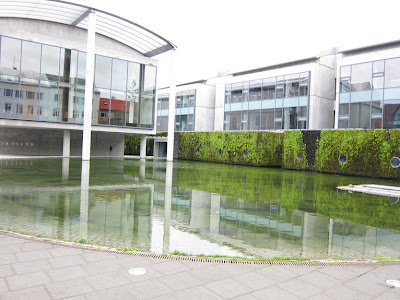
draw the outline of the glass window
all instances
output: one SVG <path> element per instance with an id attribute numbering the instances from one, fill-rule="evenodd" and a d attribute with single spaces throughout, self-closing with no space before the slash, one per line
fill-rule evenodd
<path id="1" fill-rule="evenodd" d="M 283 121 L 284 129 L 297 129 L 297 108 L 295 107 L 286 107 L 288 108 L 284 108 L 283 115 Z"/>
<path id="2" fill-rule="evenodd" d="M 279 76 L 281 77 L 277 77 L 276 92 L 276 98 L 283 98 L 284 96 L 284 80 L 283 76 Z"/>
<path id="3" fill-rule="evenodd" d="M 100 124 L 109 125 L 109 115 L 111 106 L 110 91 L 111 90 L 103 89 L 95 89 L 95 97 L 94 112 L 97 112 L 97 120 L 95 120 L 95 124 Z"/>
<path id="4" fill-rule="evenodd" d="M 339 122 L 338 127 L 340 128 L 344 128 L 342 129 L 347 128 L 348 128 L 348 122 L 349 124 L 348 119 L 340 119 Z"/>
<path id="5" fill-rule="evenodd" d="M 341 69 L 341 77 L 350 77 L 351 75 L 351 66 L 342 66 Z"/>
<path id="6" fill-rule="evenodd" d="M 59 72 L 60 52 L 60 48 L 51 46 L 44 45 L 42 46 L 42 50 L 41 71 L 42 79 L 47 80 L 58 81 L 59 79 Z"/>
<path id="7" fill-rule="evenodd" d="M 240 130 L 241 128 L 241 112 L 231 112 L 230 119 L 230 130 Z"/>
<path id="8" fill-rule="evenodd" d="M 55 94 L 59 94 L 58 83 L 56 82 L 47 82 L 50 84 L 42 85 L 40 87 L 40 93 L 38 88 L 35 96 L 38 101 L 39 99 L 43 110 L 43 113 L 40 120 L 49 121 L 61 121 L 60 117 L 59 119 L 60 114 L 54 115 L 53 113 L 54 109 L 58 109 L 62 104 L 54 100 Z"/>
<path id="9" fill-rule="evenodd" d="M 231 84 L 227 84 L 225 87 L 225 103 L 231 103 Z"/>
<path id="10" fill-rule="evenodd" d="M 340 104 L 339 107 L 339 115 L 349 115 L 349 104 L 347 103 L 343 104 Z"/>
<path id="11" fill-rule="evenodd" d="M 242 102 L 243 100 L 243 83 L 235 83 L 230 87 L 232 88 L 231 93 L 231 102 L 233 103 Z"/>
<path id="12" fill-rule="evenodd" d="M 33 111 L 34 111 L 33 105 L 28 105 L 27 114 L 33 115 Z"/>
<path id="13" fill-rule="evenodd" d="M 7 113 L 11 113 L 12 111 L 12 107 L 11 103 L 5 103 L 4 112 Z"/>
<path id="14" fill-rule="evenodd" d="M 61 82 L 70 83 L 76 83 L 77 73 L 77 68 L 78 52 L 74 50 L 67 49 L 61 48 L 60 51 L 60 80 Z"/>
<path id="15" fill-rule="evenodd" d="M 382 105 L 382 101 L 372 101 L 371 114 L 376 116 L 377 115 L 381 116 L 382 114 L 383 109 Z"/>
<path id="16" fill-rule="evenodd" d="M 127 85 L 127 65 L 128 65 L 127 61 L 125 61 L 117 59 L 113 59 L 112 66 L 112 89 L 115 90 L 126 91 Z"/>
<path id="17" fill-rule="evenodd" d="M 285 88 L 286 86 L 285 93 L 285 98 L 299 97 L 299 74 L 295 74 L 293 75 L 289 75 L 285 76 Z"/>
<path id="18" fill-rule="evenodd" d="M 38 80 L 40 72 L 41 50 L 41 45 L 37 43 L 22 41 L 22 45 L 21 68 L 21 77 L 34 79 Z"/>
<path id="19" fill-rule="evenodd" d="M 384 79 L 383 75 L 377 76 L 374 75 L 372 82 L 373 86 L 373 89 L 382 89 L 384 84 Z"/>
<path id="20" fill-rule="evenodd" d="M 126 114 L 125 116 L 127 106 L 126 97 L 126 92 L 116 91 L 111 91 L 111 106 L 110 121 L 110 125 L 123 126 L 125 126 L 125 122 Z"/>
<path id="21" fill-rule="evenodd" d="M 139 117 L 139 95 L 128 91 L 127 96 L 127 106 L 126 115 L 127 113 L 126 120 L 126 126 L 135 127 L 137 127 L 139 123 L 138 121 Z"/>
<path id="22" fill-rule="evenodd" d="M 35 99 L 35 92 L 30 91 L 26 91 L 26 98 L 29 99 Z"/>
<path id="23" fill-rule="evenodd" d="M 340 85 L 340 91 L 341 93 L 345 93 L 350 92 L 350 78 L 348 77 L 343 77 L 345 78 L 341 78 Z"/>
<path id="24" fill-rule="evenodd" d="M 98 55 L 96 55 L 95 64 L 95 86 L 97 87 L 109 89 L 111 86 L 111 64 L 112 62 L 111 58 Z"/>
<path id="25" fill-rule="evenodd" d="M 267 78 L 263 79 L 262 94 L 262 99 L 274 99 L 275 97 L 275 86 L 276 82 L 275 81 L 275 77 L 271 78 Z"/>
<path id="26" fill-rule="evenodd" d="M 261 110 L 261 130 L 273 130 L 274 128 L 274 109 L 263 109 L 265 110 Z"/>
<path id="27" fill-rule="evenodd" d="M 154 96 L 152 95 L 142 95 L 141 97 L 140 110 L 140 121 L 141 127 L 152 127 L 153 123 L 154 107 Z"/>
<path id="28" fill-rule="evenodd" d="M 301 117 L 307 117 L 308 107 L 306 106 L 301 106 L 299 107 L 298 108 L 298 116 Z"/>
<path id="29" fill-rule="evenodd" d="M 249 111 L 248 122 L 248 129 L 251 130 L 260 130 L 261 124 L 261 119 L 260 110 L 255 110 L 257 111 Z"/>
<path id="30" fill-rule="evenodd" d="M 139 93 L 140 73 L 140 64 L 136 63 L 129 62 L 128 65 L 128 72 L 127 87 L 128 93 L 133 94 L 131 95 L 137 94 Z"/>
<path id="31" fill-rule="evenodd" d="M 146 65 L 144 67 L 144 85 L 143 92 L 141 93 L 148 94 L 155 94 L 156 76 L 156 68 L 152 66 Z"/>
<path id="32" fill-rule="evenodd" d="M 249 96 L 250 101 L 255 100 L 261 100 L 262 81 L 263 80 L 253 80 L 255 81 L 250 81 L 250 85 Z"/>
<path id="33" fill-rule="evenodd" d="M 399 87 L 400 85 L 400 58 L 395 58 L 397 59 L 389 59 L 385 61 L 385 88 L 395 87 Z"/>
<path id="34" fill-rule="evenodd" d="M 195 107 L 196 91 L 197 90 L 192 90 L 191 92 L 190 90 L 189 99 L 189 107 Z"/>
<path id="35" fill-rule="evenodd" d="M 384 71 L 384 62 L 382 59 L 381 61 L 377 61 L 373 62 L 373 72 L 374 74 L 379 73 L 383 73 Z"/>
<path id="36" fill-rule="evenodd" d="M 22 114 L 23 112 L 23 105 L 21 104 L 16 104 L 16 114 Z"/>
<path id="37" fill-rule="evenodd" d="M 19 40 L 5 37 L 1 37 L 1 58 L 0 63 L 1 79 L 9 81 L 17 81 L 20 74 L 21 48 L 21 41 Z"/>
<path id="38" fill-rule="evenodd" d="M 86 71 L 86 57 L 87 57 L 86 53 L 82 52 L 78 52 L 77 69 L 77 74 L 76 83 L 80 85 L 85 85 Z M 72 64 L 74 61 L 72 55 L 71 64 L 71 71 L 70 77 L 71 79 L 74 74 L 73 71 L 73 64 Z"/>
<path id="39" fill-rule="evenodd" d="M 23 91 L 21 90 L 15 90 L 15 97 L 18 98 L 23 98 Z"/>
<path id="40" fill-rule="evenodd" d="M 349 118 L 350 122 L 349 124 L 350 128 L 358 128 L 369 129 L 370 127 L 370 102 L 363 102 L 359 103 L 351 103 L 350 106 L 350 116 Z"/>
<path id="41" fill-rule="evenodd" d="M 186 92 L 182 92 L 182 107 L 187 108 L 189 105 L 189 91 L 184 91 Z"/>
<path id="42" fill-rule="evenodd" d="M 300 74 L 299 85 L 300 83 L 299 92 L 299 96 L 307 96 L 308 94 L 308 86 L 309 78 L 309 74 L 308 72 L 306 73 L 302 73 Z"/>
<path id="43" fill-rule="evenodd" d="M 13 92 L 15 92 L 11 89 L 4 89 L 4 96 L 7 97 L 13 97 Z"/>
<path id="44" fill-rule="evenodd" d="M 365 63 L 361 64 L 357 64 L 352 66 L 351 83 L 351 90 L 353 91 L 357 91 L 370 90 L 372 86 L 372 63 Z"/>
<path id="45" fill-rule="evenodd" d="M 224 125 L 223 129 L 226 130 L 230 130 L 230 112 L 225 112 L 224 115 Z"/>
<path id="46" fill-rule="evenodd" d="M 385 129 L 389 129 L 400 128 L 400 100 L 392 100 L 392 101 L 384 103 L 383 116 L 383 128 Z"/>

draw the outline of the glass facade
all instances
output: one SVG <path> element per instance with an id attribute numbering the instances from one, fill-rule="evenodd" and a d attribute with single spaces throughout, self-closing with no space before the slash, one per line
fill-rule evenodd
<path id="1" fill-rule="evenodd" d="M 308 112 L 310 72 L 300 73 L 242 82 L 227 84 L 225 90 L 224 130 L 269 130 L 292 129 L 308 129 Z"/>
<path id="2" fill-rule="evenodd" d="M 195 119 L 196 94 L 196 90 L 187 90 L 185 91 L 181 91 L 176 93 L 176 101 L 175 124 L 175 131 L 195 131 L 194 117 Z M 168 131 L 169 100 L 169 94 L 158 94 L 157 117 L 157 131 Z"/>
<path id="3" fill-rule="evenodd" d="M 357 64 L 342 66 L 340 70 L 339 116 L 338 128 L 360 128 L 369 129 L 382 128 L 387 129 L 400 128 L 400 58 L 393 58 L 384 60 L 374 61 Z"/>
<path id="4" fill-rule="evenodd" d="M 0 118 L 72 123 L 83 124 L 86 65 L 86 53 L 79 51 L 26 41 L 8 37 L 0 36 Z M 95 72 L 93 98 L 93 124 L 143 128 L 153 128 L 154 123 L 156 67 L 99 55 L 95 55 Z"/>

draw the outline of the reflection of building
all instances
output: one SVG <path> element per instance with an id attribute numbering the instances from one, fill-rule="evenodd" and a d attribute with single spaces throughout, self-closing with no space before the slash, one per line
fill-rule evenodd
<path id="1" fill-rule="evenodd" d="M 119 156 L 123 155 L 125 134 L 155 134 L 155 91 L 156 61 L 150 57 L 175 48 L 168 41 L 148 30 L 129 21 L 99 10 L 62 1 L 15 0 L 11 9 L 7 2 L 0 2 L 0 141 L 0 153 L 42 155 L 62 155 L 64 143 L 64 155 L 81 155 L 82 137 L 85 103 L 92 102 L 91 132 L 93 132 L 92 155 L 106 155 Z M 42 134 L 53 137 L 52 142 L 55 146 L 46 150 L 22 149 L 21 144 L 27 142 L 44 144 Z M 95 42 L 94 53 L 87 50 L 89 36 L 88 32 L 95 32 Z M 93 75 L 94 81 L 93 86 L 85 86 Z M 89 62 L 94 61 L 93 69 L 87 69 Z M 12 143 L 14 147 L 1 147 Z M 93 97 L 89 95 L 93 88 Z"/>

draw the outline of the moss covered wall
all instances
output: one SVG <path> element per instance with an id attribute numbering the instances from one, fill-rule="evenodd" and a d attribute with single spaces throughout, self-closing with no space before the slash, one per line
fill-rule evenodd
<path id="1" fill-rule="evenodd" d="M 343 130 L 301 131 L 293 130 L 284 132 L 250 131 L 202 132 L 183 132 L 175 133 L 175 149 L 178 153 L 174 158 L 189 160 L 269 167 L 282 167 L 286 169 L 314 171 L 327 173 L 396 179 L 400 179 L 400 168 L 393 168 L 390 164 L 391 157 L 400 157 L 400 129 L 385 130 L 381 129 L 373 130 Z M 132 136 L 126 139 L 126 154 L 139 154 L 140 146 L 140 138 Z M 338 161 L 341 155 L 346 156 L 347 162 L 342 164 Z M 148 156 L 152 150 L 151 144 L 148 148 Z"/>

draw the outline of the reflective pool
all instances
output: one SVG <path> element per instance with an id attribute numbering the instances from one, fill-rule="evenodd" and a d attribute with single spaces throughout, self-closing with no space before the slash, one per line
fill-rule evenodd
<path id="1" fill-rule="evenodd" d="M 279 169 L 250 167 L 182 161 L 171 163 L 163 161 L 116 160 L 96 159 L 84 164 L 78 159 L 21 159 L 17 160 L 0 160 L 0 228 L 32 235 L 118 248 L 137 248 L 142 251 L 157 253 L 175 253 L 259 257 L 298 257 L 316 259 L 337 258 L 352 259 L 400 256 L 400 199 L 356 193 L 340 192 L 335 188 L 340 185 L 357 184 L 370 184 L 399 185 L 396 181 L 291 171 Z"/>

